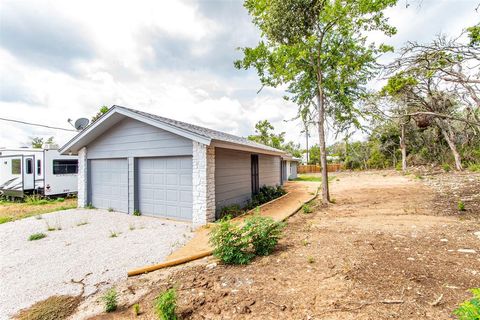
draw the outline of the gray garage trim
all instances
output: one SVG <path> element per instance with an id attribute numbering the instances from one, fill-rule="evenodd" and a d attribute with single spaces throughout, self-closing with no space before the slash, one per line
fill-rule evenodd
<path id="1" fill-rule="evenodd" d="M 192 157 L 156 157 L 154 158 L 141 158 L 137 159 L 137 188 L 138 208 L 143 215 L 150 215 L 183 220 L 192 220 L 192 203 L 193 199 L 192 188 Z"/>
<path id="2" fill-rule="evenodd" d="M 88 159 L 112 158 L 121 157 L 148 157 L 171 156 L 192 155 L 193 144 L 191 140 L 133 119 L 128 118 L 121 121 L 89 145 L 87 155 Z"/>
<path id="3" fill-rule="evenodd" d="M 111 209 L 122 212 L 128 212 L 129 205 L 128 160 L 126 159 L 97 159 L 88 161 L 88 185 L 89 183 L 88 191 L 88 203 L 91 203 L 94 207 L 104 209 Z"/>

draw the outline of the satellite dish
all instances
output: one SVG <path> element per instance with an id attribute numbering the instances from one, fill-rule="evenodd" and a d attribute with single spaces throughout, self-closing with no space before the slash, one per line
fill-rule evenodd
<path id="1" fill-rule="evenodd" d="M 80 118 L 75 121 L 74 126 L 76 130 L 80 131 L 84 129 L 88 126 L 89 122 L 89 120 L 85 118 Z"/>

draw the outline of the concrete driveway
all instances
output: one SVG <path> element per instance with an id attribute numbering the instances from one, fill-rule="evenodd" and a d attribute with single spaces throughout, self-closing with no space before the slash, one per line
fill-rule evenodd
<path id="1" fill-rule="evenodd" d="M 72 278 L 76 281 L 83 280 L 85 284 L 85 296 L 103 287 L 108 287 L 120 279 L 125 278 L 129 269 L 160 262 L 175 249 L 182 245 L 192 237 L 190 224 L 143 216 L 135 216 L 103 210 L 71 209 L 42 215 L 40 219 L 33 217 L 0 225 L 0 319 L 7 319 L 20 310 L 53 295 L 69 294 L 75 295 L 81 292 L 81 285 L 72 283 Z M 33 241 L 28 241 L 29 235 L 40 232 L 45 233 L 48 237 Z"/>

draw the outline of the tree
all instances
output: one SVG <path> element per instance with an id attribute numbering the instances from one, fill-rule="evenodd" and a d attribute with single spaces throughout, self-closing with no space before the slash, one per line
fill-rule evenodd
<path id="1" fill-rule="evenodd" d="M 248 136 L 248 139 L 274 148 L 280 149 L 284 142 L 284 138 L 285 132 L 281 132 L 280 134 L 275 134 L 273 125 L 267 120 L 263 120 L 258 122 L 255 126 L 256 135 L 252 135 Z"/>
<path id="2" fill-rule="evenodd" d="M 44 142 L 44 138 L 40 137 L 32 137 L 31 140 L 31 144 L 32 148 L 42 148 L 44 144 L 54 144 L 54 138 L 55 137 L 51 136 Z"/>
<path id="3" fill-rule="evenodd" d="M 388 68 L 390 76 L 386 85 L 380 93 L 393 99 L 402 110 L 402 117 L 412 117 L 419 128 L 425 129 L 432 125 L 437 126 L 450 149 L 454 159 L 456 170 L 463 170 L 461 155 L 458 148 L 459 140 L 459 133 L 455 129 L 454 122 L 459 121 L 468 125 L 480 133 L 480 121 L 478 117 L 478 110 L 480 110 L 479 71 L 478 61 L 480 57 L 480 47 L 472 40 L 470 44 L 461 44 L 457 39 L 449 40 L 443 36 L 439 36 L 429 44 L 421 44 L 414 42 L 409 42 L 401 51 L 401 55 Z"/>
<path id="4" fill-rule="evenodd" d="M 106 106 L 102 106 L 101 108 L 100 106 L 99 112 L 95 115 L 92 117 L 91 121 L 92 123 L 98 120 L 101 116 L 109 111 L 109 108 Z"/>
<path id="5" fill-rule="evenodd" d="M 260 29 L 262 38 L 256 48 L 243 48 L 244 58 L 234 63 L 237 68 L 255 68 L 263 86 L 277 87 L 283 85 L 287 86 L 287 98 L 301 106 L 315 106 L 319 137 L 320 159 L 322 170 L 322 199 L 325 204 L 330 201 L 328 181 L 325 128 L 325 119 L 329 116 L 337 130 L 343 130 L 352 125 L 361 126 L 357 118 L 360 114 L 356 103 L 365 95 L 365 85 L 376 71 L 376 59 L 378 54 L 393 49 L 385 45 L 378 46 L 367 43 L 366 32 L 377 30 L 392 36 L 396 30 L 389 26 L 382 10 L 396 4 L 396 0 L 247 0 L 243 3 L 253 19 L 253 23 Z"/>
<path id="6" fill-rule="evenodd" d="M 263 120 L 258 122 L 255 126 L 256 135 L 252 135 L 248 136 L 248 139 L 271 147 L 283 150 L 288 152 L 295 157 L 301 157 L 303 152 L 299 144 L 295 144 L 292 140 L 285 144 L 285 132 L 281 132 L 280 134 L 275 134 L 273 125 L 267 120 Z"/>

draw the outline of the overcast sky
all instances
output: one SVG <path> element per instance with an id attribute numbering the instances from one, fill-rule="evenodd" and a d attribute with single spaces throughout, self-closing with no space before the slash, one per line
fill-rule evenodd
<path id="1" fill-rule="evenodd" d="M 79 1 L 1 0 L 0 5 L 0 117 L 69 128 L 68 118 L 90 117 L 103 105 L 121 105 L 243 136 L 253 133 L 255 122 L 268 118 L 278 131 L 286 131 L 288 140 L 304 143 L 299 124 L 295 122 L 284 122 L 296 116 L 296 106 L 283 101 L 281 90 L 265 89 L 257 95 L 260 85 L 254 71 L 235 70 L 232 62 L 241 56 L 235 48 L 255 45 L 259 36 L 240 0 L 188 1 L 145 1 L 141 0 L 127 1 L 83 0 Z M 462 29 L 480 21 L 480 15 L 476 12 L 477 0 L 437 0 L 409 1 L 411 5 L 407 9 L 405 0 L 400 0 L 397 7 L 387 12 L 392 24 L 398 28 L 398 35 L 383 42 L 399 47 L 407 40 L 427 41 L 440 32 L 456 36 Z M 0 146 L 15 147 L 26 144 L 32 136 L 54 136 L 61 145 L 75 134 L 0 121 Z"/>

